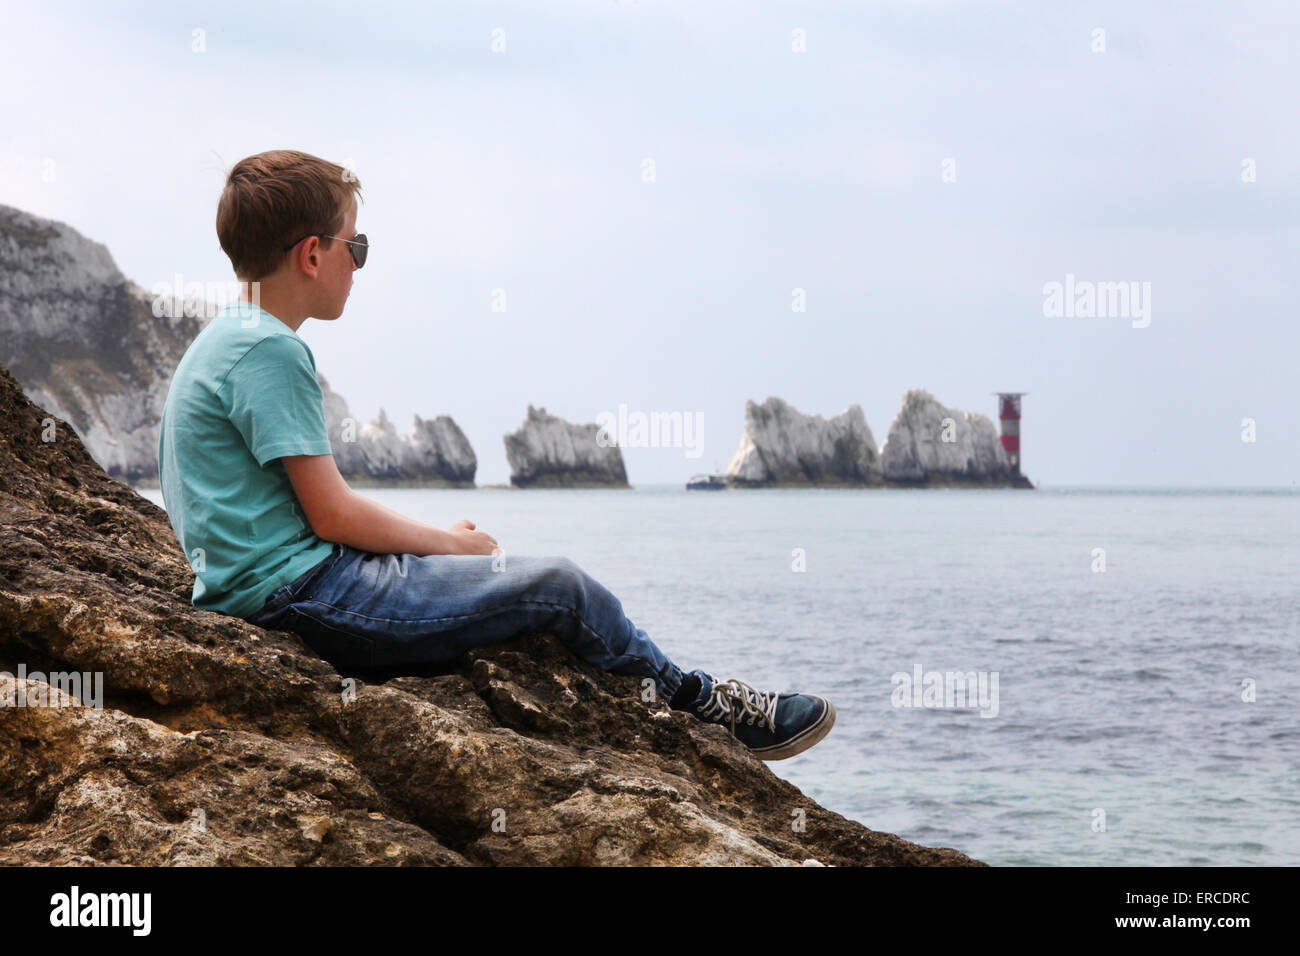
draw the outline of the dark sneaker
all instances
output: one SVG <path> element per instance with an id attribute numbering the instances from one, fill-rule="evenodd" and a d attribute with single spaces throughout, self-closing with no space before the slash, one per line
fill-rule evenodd
<path id="1" fill-rule="evenodd" d="M 703 671 L 695 670 L 702 683 L 700 695 L 688 710 L 704 721 L 723 725 L 758 758 L 767 761 L 784 759 L 803 752 L 823 739 L 833 727 L 836 714 L 833 704 L 823 696 L 791 693 L 761 692 L 744 682 L 736 679 L 721 681 Z"/>

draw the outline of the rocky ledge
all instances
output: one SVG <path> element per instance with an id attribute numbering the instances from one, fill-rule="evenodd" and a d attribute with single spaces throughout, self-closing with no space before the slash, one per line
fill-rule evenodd
<path id="1" fill-rule="evenodd" d="M 629 488 L 621 448 L 598 440 L 600 429 L 596 423 L 573 424 L 530 404 L 524 422 L 518 430 L 504 436 L 506 453 L 511 470 L 511 485 L 522 488 Z"/>
<path id="2" fill-rule="evenodd" d="M 0 367 L 0 701 L 0 767 L 0 864 L 439 865 L 571 864 L 982 865 L 953 849 L 924 847 L 865 827 L 821 807 L 752 756 L 722 728 L 641 700 L 638 679 L 605 673 L 577 660 L 549 635 L 534 635 L 469 654 L 455 667 L 404 676 L 339 674 L 290 632 L 270 631 L 189 605 L 193 577 L 163 511 L 99 468 L 68 425 L 31 403 L 6 369 Z M 53 676 L 73 672 L 102 675 L 101 707 L 31 706 L 44 688 L 51 701 L 70 703 Z M 802 831 L 790 826 L 795 810 L 804 810 Z"/>

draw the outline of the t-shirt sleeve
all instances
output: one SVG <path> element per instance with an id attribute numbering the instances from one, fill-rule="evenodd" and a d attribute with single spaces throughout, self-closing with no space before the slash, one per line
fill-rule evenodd
<path id="1" fill-rule="evenodd" d="M 304 344 L 287 335 L 271 335 L 254 345 L 231 370 L 217 393 L 231 422 L 240 433 L 260 467 L 282 456 L 332 454 L 324 416 L 323 396 L 309 352 Z"/>

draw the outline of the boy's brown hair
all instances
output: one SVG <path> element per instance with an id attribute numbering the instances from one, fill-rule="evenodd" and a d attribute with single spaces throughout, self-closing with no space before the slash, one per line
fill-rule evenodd
<path id="1" fill-rule="evenodd" d="M 218 204 L 216 226 L 220 245 L 231 261 L 237 278 L 244 281 L 260 280 L 276 270 L 287 254 L 284 247 L 308 235 L 319 235 L 322 247 L 331 247 L 333 240 L 324 237 L 339 233 L 355 196 L 360 194 L 360 182 L 352 172 L 341 165 L 295 150 L 271 150 L 242 159 L 231 169 Z"/>

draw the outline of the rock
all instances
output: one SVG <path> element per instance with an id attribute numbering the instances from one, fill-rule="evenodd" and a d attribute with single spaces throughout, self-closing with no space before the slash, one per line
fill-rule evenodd
<path id="1" fill-rule="evenodd" d="M 826 811 L 747 752 L 724 728 L 640 699 L 640 679 L 605 673 L 578 660 L 550 635 L 535 634 L 469 653 L 455 665 L 399 675 L 338 673 L 290 632 L 271 631 L 189 605 L 193 576 L 162 510 L 103 472 L 65 421 L 43 429 L 48 412 L 30 403 L 16 381 L 0 366 L 0 672 L 0 698 L 16 697 L 18 664 L 26 664 L 25 691 L 35 697 L 36 671 L 101 673 L 102 708 L 0 706 L 0 864 L 449 865 L 761 864 L 766 865 L 982 865 L 953 849 L 922 847 Z M 804 810 L 806 827 L 797 833 L 789 825 L 793 809 Z M 50 697 L 72 704 L 55 686 Z"/>
<path id="2" fill-rule="evenodd" d="M 1033 487 L 1029 481 L 1013 470 L 994 423 L 985 415 L 946 408 L 924 390 L 914 389 L 905 394 L 904 403 L 879 454 L 861 408 L 855 403 L 835 418 L 801 414 L 779 398 L 769 397 L 761 406 L 747 401 L 744 436 L 727 469 L 727 482 L 731 487 Z"/>
<path id="3" fill-rule="evenodd" d="M 621 450 L 616 444 L 602 445 L 597 440 L 599 429 L 596 423 L 572 424 L 546 412 L 544 407 L 534 408 L 530 403 L 524 423 L 516 432 L 504 436 L 507 458 L 511 468 L 511 484 L 516 487 L 556 488 L 629 487 Z"/>
<path id="4" fill-rule="evenodd" d="M 778 397 L 769 397 L 761 406 L 751 400 L 746 403 L 744 436 L 727 469 L 727 484 L 740 487 L 824 486 L 879 486 L 882 482 L 880 465 L 875 442 L 860 405 L 852 404 L 845 411 L 830 419 L 801 413 Z"/>
<path id="5" fill-rule="evenodd" d="M 399 434 L 381 407 L 378 420 L 360 425 L 351 415 L 346 401 L 330 389 L 325 377 L 318 372 L 317 377 L 323 392 L 326 423 L 336 462 L 342 476 L 355 486 L 389 486 L 473 488 L 477 463 L 476 456 L 467 438 L 451 417 L 444 415 L 428 420 L 415 416 L 412 434 Z"/>
<path id="6" fill-rule="evenodd" d="M 884 477 L 890 484 L 938 487 L 1033 487 L 1014 471 L 1000 441 L 997 428 L 987 416 L 979 413 L 966 413 L 944 406 L 924 389 L 911 389 L 904 394 L 902 407 L 892 423 L 881 454 Z"/>

